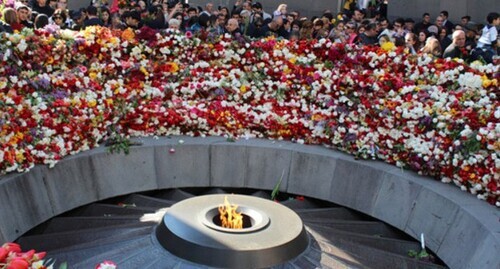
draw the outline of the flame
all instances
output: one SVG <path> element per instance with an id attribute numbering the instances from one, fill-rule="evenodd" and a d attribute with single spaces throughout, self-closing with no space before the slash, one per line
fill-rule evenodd
<path id="1" fill-rule="evenodd" d="M 236 211 L 238 207 L 237 205 L 231 205 L 228 200 L 226 195 L 224 201 L 224 205 L 219 206 L 218 210 L 220 214 L 221 226 L 224 228 L 238 229 L 242 229 L 243 227 L 243 214 L 239 213 Z"/>

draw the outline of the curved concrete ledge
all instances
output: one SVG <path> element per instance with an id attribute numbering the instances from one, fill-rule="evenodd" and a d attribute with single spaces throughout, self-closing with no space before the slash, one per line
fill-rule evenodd
<path id="1" fill-rule="evenodd" d="M 223 187 L 245 187 L 271 190 L 284 173 L 281 191 L 326 200 L 358 210 L 390 224 L 416 238 L 425 233 L 427 246 L 452 268 L 496 268 L 500 262 L 500 210 L 453 187 L 380 162 L 356 160 L 351 156 L 319 146 L 306 146 L 283 141 L 274 141 L 254 139 L 229 142 L 220 137 L 199 138 L 185 137 L 155 139 L 149 138 L 139 139 L 144 145 L 131 148 L 131 154 L 109 154 L 103 147 L 65 158 L 52 169 L 45 166 L 38 166 L 25 174 L 10 174 L 0 178 L 0 243 L 14 240 L 35 226 L 57 215 L 82 205 L 119 195 L 143 191 L 168 188 L 216 186 Z"/>

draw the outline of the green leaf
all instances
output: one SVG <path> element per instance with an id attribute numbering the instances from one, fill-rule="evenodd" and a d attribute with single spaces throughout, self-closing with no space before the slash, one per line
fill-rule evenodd
<path id="1" fill-rule="evenodd" d="M 68 267 L 68 266 L 67 262 L 63 262 L 59 267 L 59 269 L 67 269 Z"/>
<path id="2" fill-rule="evenodd" d="M 277 196 L 279 193 L 279 189 L 284 176 L 285 170 L 283 169 L 281 177 L 273 189 L 272 193 L 271 194 L 271 199 L 274 200 Z"/>

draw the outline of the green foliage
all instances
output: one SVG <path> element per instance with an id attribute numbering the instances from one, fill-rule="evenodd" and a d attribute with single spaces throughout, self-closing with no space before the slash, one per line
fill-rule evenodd
<path id="1" fill-rule="evenodd" d="M 273 189 L 272 193 L 271 194 L 271 199 L 274 200 L 277 196 L 279 193 L 280 186 L 282 182 L 284 176 L 285 170 L 284 171 L 283 169 L 282 174 L 279 180 Z"/>

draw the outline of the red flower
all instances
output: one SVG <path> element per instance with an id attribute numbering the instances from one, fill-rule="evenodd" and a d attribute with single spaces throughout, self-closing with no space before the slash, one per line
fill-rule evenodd
<path id="1" fill-rule="evenodd" d="M 18 257 L 17 257 L 13 259 L 12 259 L 7 266 L 7 268 L 5 269 L 27 269 L 29 268 L 29 264 L 27 261 L 22 258 Z"/>

